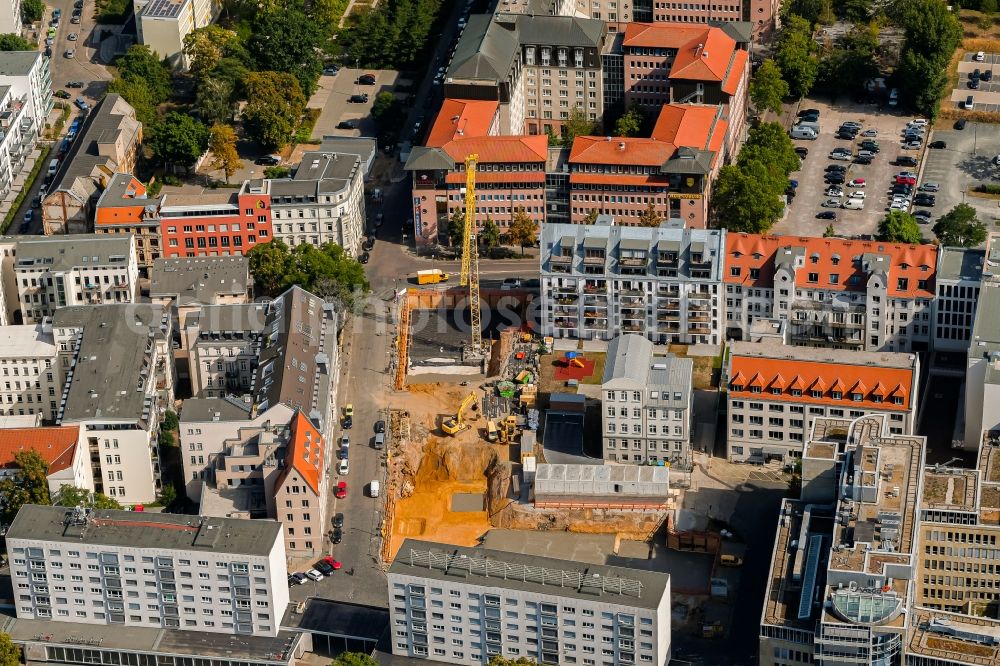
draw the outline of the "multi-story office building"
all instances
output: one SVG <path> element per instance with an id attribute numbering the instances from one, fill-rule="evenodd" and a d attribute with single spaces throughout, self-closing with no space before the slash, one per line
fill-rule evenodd
<path id="1" fill-rule="evenodd" d="M 965 383 L 965 417 L 964 450 L 969 451 L 978 451 L 984 439 L 996 438 L 1000 433 L 1000 327 L 996 326 L 1000 318 L 1000 237 L 994 234 L 988 240 L 984 264 L 967 355 Z"/>
<path id="2" fill-rule="evenodd" d="M 47 465 L 45 473 L 49 494 L 53 501 L 57 501 L 63 485 L 93 491 L 93 483 L 89 452 L 79 439 L 80 427 L 75 426 L 33 427 L 0 427 L 0 479 L 11 477 L 20 469 L 16 458 L 20 452 L 35 451 Z"/>
<path id="3" fill-rule="evenodd" d="M 161 199 L 149 197 L 145 185 L 129 173 L 115 173 L 95 204 L 94 229 L 95 234 L 130 234 L 134 238 L 138 263 L 141 268 L 148 269 L 161 256 L 159 207 Z"/>
<path id="4" fill-rule="evenodd" d="M 74 141 L 59 165 L 47 188 L 42 204 L 43 231 L 46 235 L 87 233 L 92 230 L 94 203 L 114 173 L 133 173 L 142 140 L 142 124 L 136 119 L 134 110 L 117 92 L 106 95 L 85 120 L 78 138 Z"/>
<path id="5" fill-rule="evenodd" d="M 817 419 L 802 453 L 802 499 L 783 499 L 768 579 L 764 607 L 760 624 L 759 663 L 763 666 L 789 666 L 793 664 L 850 664 L 858 666 L 901 664 L 907 645 L 906 635 L 913 622 L 910 611 L 919 583 L 916 564 L 919 553 L 917 534 L 925 438 L 889 434 L 884 416 L 869 416 L 855 420 Z M 928 664 L 907 659 L 906 664 Z"/>
<path id="6" fill-rule="evenodd" d="M 57 351 L 50 322 L 44 324 L 0 326 L 0 408 L 0 415 L 27 415 L 38 414 L 46 422 L 51 423 L 55 420 L 62 391 L 60 374 L 56 365 Z"/>
<path id="7" fill-rule="evenodd" d="M 182 358 L 187 358 L 186 373 L 190 380 L 191 392 L 193 396 L 208 397 L 240 396 L 249 392 L 255 377 L 258 359 L 264 342 L 267 307 L 259 302 L 253 304 L 205 306 L 187 316 L 179 347 Z"/>
<path id="8" fill-rule="evenodd" d="M 684 3 L 655 0 L 640 0 L 636 7 L 636 20 L 646 20 L 682 23 L 690 27 L 690 24 L 745 25 L 749 35 L 756 42 L 769 40 L 779 16 L 780 3 L 776 0 L 731 0 L 723 4 Z M 650 7 L 651 19 L 640 18 L 640 4 Z"/>
<path id="9" fill-rule="evenodd" d="M 218 0 L 133 0 L 133 6 L 138 40 L 161 58 L 165 59 L 174 69 L 185 69 L 190 65 L 184 53 L 184 38 L 193 31 L 210 25 L 220 13 L 223 4 Z"/>
<path id="10" fill-rule="evenodd" d="M 276 423 L 270 422 L 263 428 L 240 429 L 236 438 L 222 442 L 222 448 L 212 460 L 211 473 L 213 478 L 205 483 L 201 493 L 200 514 L 253 519 L 264 518 L 279 520 L 283 527 L 286 554 L 290 557 L 312 557 L 323 553 L 328 501 L 329 476 L 326 472 L 329 445 L 301 411 L 295 411 L 288 422 Z"/>
<path id="11" fill-rule="evenodd" d="M 279 523 L 181 515 L 29 505 L 22 507 L 6 534 L 15 591 L 17 616 L 60 622 L 189 630 L 216 633 L 275 636 L 289 600 L 284 547 Z"/>
<path id="12" fill-rule="evenodd" d="M 24 169 L 27 157 L 35 147 L 45 125 L 47 116 L 53 105 L 49 59 L 39 51 L 0 52 L 0 137 L 0 197 L 6 196 L 14 185 L 14 180 Z M 20 34 L 20 16 L 17 30 L 3 30 Z M 0 12 L 0 23 L 4 13 Z M 14 2 L 19 8 L 20 2 Z"/>
<path id="13" fill-rule="evenodd" d="M 692 382 L 693 360 L 668 354 L 655 356 L 653 342 L 639 335 L 623 335 L 613 339 L 609 345 L 601 387 L 603 403 L 603 456 L 606 461 L 640 464 L 656 464 L 666 461 L 682 469 L 691 469 Z"/>
<path id="14" fill-rule="evenodd" d="M 670 662 L 670 575 L 650 571 L 598 565 L 477 548 L 463 547 L 406 539 L 398 551 L 388 572 L 392 654 L 470 666 L 487 663 L 494 655 L 512 659 L 524 658 L 540 664 L 589 663 L 664 665 Z"/>
<path id="15" fill-rule="evenodd" d="M 933 344 L 934 351 L 968 351 L 983 273 L 985 251 L 977 248 L 957 248 L 940 246 L 935 281 Z"/>
<path id="16" fill-rule="evenodd" d="M 559 338 L 608 339 L 626 333 L 637 333 L 657 343 L 696 343 L 719 344 L 722 340 L 722 314 L 719 307 L 719 289 L 723 273 L 724 230 L 687 229 L 681 220 L 671 220 L 657 228 L 618 226 L 610 216 L 600 216 L 594 225 L 564 224 L 545 224 L 541 236 L 541 327 L 544 334 Z"/>
<path id="17" fill-rule="evenodd" d="M 913 245 L 868 241 L 729 233 L 726 237 L 726 335 L 732 339 L 746 339 L 753 321 L 760 318 L 787 320 L 792 344 L 873 351 L 928 351 L 930 346 L 937 251 L 933 245 Z"/>
<path id="18" fill-rule="evenodd" d="M 351 257 L 358 253 L 366 226 L 364 182 L 365 170 L 361 154 L 319 150 L 303 154 L 301 163 L 292 178 L 250 182 L 251 190 L 267 194 L 271 200 L 274 236 L 292 247 L 306 242 L 318 247 L 326 243 L 333 243 L 344 248 Z"/>
<path id="19" fill-rule="evenodd" d="M 14 269 L 24 323 L 35 323 L 53 315 L 56 309 L 64 306 L 135 302 L 138 291 L 138 269 L 135 246 L 131 235 L 119 236 L 81 234 L 66 238 L 35 238 L 31 240 L 22 240 L 17 243 Z"/>
<path id="20" fill-rule="evenodd" d="M 245 181 L 237 192 L 216 191 L 193 194 L 168 194 L 161 197 L 159 211 L 162 256 L 170 258 L 185 257 L 243 255 L 258 243 L 268 242 L 273 238 L 271 202 L 270 196 L 254 181 Z"/>
<path id="21" fill-rule="evenodd" d="M 885 433 L 892 435 L 909 435 L 915 431 L 915 417 L 918 398 L 919 361 L 917 354 L 814 349 L 767 342 L 738 342 L 731 344 L 728 371 L 728 417 L 727 458 L 734 461 L 763 463 L 772 460 L 787 462 L 801 454 L 803 444 L 818 418 L 826 417 L 852 420 L 870 416 L 885 417 Z"/>
<path id="22" fill-rule="evenodd" d="M 94 491 L 106 494 L 124 504 L 148 503 L 156 498 L 160 485 L 158 437 L 160 421 L 165 411 L 173 407 L 173 368 L 170 356 L 172 337 L 170 312 L 161 307 L 144 304 L 64 307 L 56 311 L 52 323 L 56 344 L 59 348 L 59 369 L 65 376 L 58 418 L 59 424 L 78 424 L 91 457 Z"/>
<path id="23" fill-rule="evenodd" d="M 5 34 L 15 34 L 20 35 L 22 29 L 21 0 L 9 0 L 0 4 L 0 33 Z"/>

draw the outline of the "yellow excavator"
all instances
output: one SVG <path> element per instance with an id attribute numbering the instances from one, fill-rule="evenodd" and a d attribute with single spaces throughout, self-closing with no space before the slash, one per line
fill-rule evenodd
<path id="1" fill-rule="evenodd" d="M 512 443 L 517 432 L 517 427 L 516 416 L 510 415 L 498 422 L 499 438 L 500 443 L 503 444 L 508 445 Z"/>
<path id="2" fill-rule="evenodd" d="M 442 423 L 441 427 L 444 432 L 453 436 L 470 427 L 465 421 L 464 417 L 466 410 L 472 408 L 473 410 L 477 409 L 477 397 L 475 392 L 471 392 L 462 402 L 455 416 L 447 419 Z"/>

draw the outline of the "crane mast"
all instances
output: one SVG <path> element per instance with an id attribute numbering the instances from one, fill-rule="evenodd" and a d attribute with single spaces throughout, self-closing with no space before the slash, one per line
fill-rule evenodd
<path id="1" fill-rule="evenodd" d="M 475 217 L 475 177 L 478 154 L 471 154 L 466 157 L 465 162 L 466 175 L 464 233 L 460 285 L 469 287 L 470 322 L 471 332 L 471 355 L 482 355 L 482 342 L 478 253 Z"/>

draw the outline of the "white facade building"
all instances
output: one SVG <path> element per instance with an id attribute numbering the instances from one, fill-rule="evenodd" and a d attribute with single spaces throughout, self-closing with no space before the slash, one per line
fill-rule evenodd
<path id="1" fill-rule="evenodd" d="M 567 224 L 547 224 L 542 226 L 540 261 L 541 265 L 542 332 L 553 337 L 609 340 L 617 335 L 635 333 L 659 343 L 721 343 L 723 328 L 719 300 L 724 260 L 725 230 L 685 229 L 682 220 L 671 220 L 657 228 L 617 226 L 612 217 L 601 215 L 595 225 Z"/>
<path id="2" fill-rule="evenodd" d="M 176 69 L 186 69 L 189 64 L 183 54 L 184 38 L 196 29 L 206 27 L 212 23 L 221 11 L 222 3 L 217 0 L 132 0 L 136 19 L 137 36 L 140 42 L 161 58 L 165 58 Z"/>
<path id="3" fill-rule="evenodd" d="M 934 335 L 933 344 L 935 351 L 957 351 L 964 352 L 968 349 L 976 311 L 983 274 L 985 251 L 977 248 L 959 248 L 939 246 L 937 272 L 935 277 L 934 322 Z"/>
<path id="4" fill-rule="evenodd" d="M 27 157 L 34 148 L 45 126 L 47 116 L 53 105 L 49 58 L 39 51 L 0 52 L 0 124 L 2 131 L 0 138 L 0 198 L 10 192 L 15 178 L 22 172 Z M 17 29 L 1 31 L 20 33 L 19 2 L 17 6 Z"/>
<path id="5" fill-rule="evenodd" d="M 0 34 L 15 34 L 20 35 L 22 29 L 21 0 L 11 0 L 0 3 Z"/>
<path id="6" fill-rule="evenodd" d="M 7 538 L 18 617 L 88 624 L 176 629 L 216 633 L 275 636 L 289 600 L 284 548 L 280 523 L 273 521 L 249 521 L 182 515 L 105 510 L 92 511 L 25 504 L 9 528 Z"/>
<path id="7" fill-rule="evenodd" d="M 54 340 L 51 323 L 34 325 L 0 326 L 0 415 L 24 415 L 39 414 L 45 422 L 54 422 L 62 392 L 61 378 L 56 364 L 57 350 Z"/>
<path id="8" fill-rule="evenodd" d="M 693 360 L 670 355 L 654 356 L 653 343 L 639 335 L 623 335 L 612 340 L 608 349 L 601 389 L 603 401 L 603 456 L 606 461 L 639 464 L 654 464 L 667 461 L 683 469 L 691 469 L 692 380 Z"/>
<path id="9" fill-rule="evenodd" d="M 663 666 L 670 663 L 670 575 L 662 573 L 511 553 L 504 551 L 464 547 L 407 539 L 398 551 L 388 572 L 392 651 L 396 655 L 469 666 L 485 664 L 495 655 L 515 660 L 523 657 L 537 664 L 599 663 L 617 666 L 640 664 Z"/>
<path id="10" fill-rule="evenodd" d="M 117 303 L 134 303 L 138 290 L 138 263 L 132 235 L 121 236 L 82 234 L 69 237 L 39 238 L 18 241 L 14 268 L 24 323 L 36 323 L 46 317 L 51 317 L 57 308 L 76 305 L 93 305 Z"/>

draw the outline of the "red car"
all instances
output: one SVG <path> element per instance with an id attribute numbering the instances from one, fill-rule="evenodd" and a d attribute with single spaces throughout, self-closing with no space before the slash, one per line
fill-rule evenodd
<path id="1" fill-rule="evenodd" d="M 342 563 L 336 560 L 331 556 L 327 556 L 323 558 L 323 561 L 331 566 L 334 570 L 338 570 L 342 568 Z"/>
<path id="2" fill-rule="evenodd" d="M 916 185 L 916 179 L 912 177 L 902 176 L 896 176 L 896 183 L 899 184 Z"/>
<path id="3" fill-rule="evenodd" d="M 340 481 L 337 485 L 335 491 L 335 498 L 340 499 L 346 498 L 347 494 L 347 483 L 344 481 Z"/>

